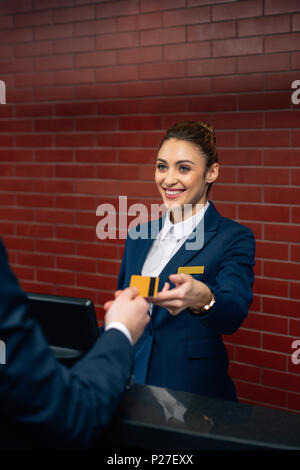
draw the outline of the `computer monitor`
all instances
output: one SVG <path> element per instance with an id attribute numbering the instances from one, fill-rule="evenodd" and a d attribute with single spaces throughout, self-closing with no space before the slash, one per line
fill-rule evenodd
<path id="1" fill-rule="evenodd" d="M 91 299 L 60 296 L 47 294 L 27 293 L 29 301 L 29 312 L 35 319 L 40 326 L 49 345 L 58 360 L 68 366 L 72 365 L 86 354 L 93 345 L 99 336 L 99 330 L 94 305 Z"/>

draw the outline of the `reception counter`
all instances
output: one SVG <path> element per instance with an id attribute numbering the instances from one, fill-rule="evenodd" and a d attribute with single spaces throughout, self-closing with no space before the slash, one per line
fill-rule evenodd
<path id="1" fill-rule="evenodd" d="M 300 450 L 300 414 L 296 414 L 268 408 L 215 399 L 188 393 L 150 386 L 134 384 L 124 397 L 113 420 L 102 441 L 101 447 L 105 449 L 131 449 L 140 450 L 153 449 L 162 451 L 186 449 L 200 450 L 229 449 L 233 450 L 248 449 L 261 449 Z"/>

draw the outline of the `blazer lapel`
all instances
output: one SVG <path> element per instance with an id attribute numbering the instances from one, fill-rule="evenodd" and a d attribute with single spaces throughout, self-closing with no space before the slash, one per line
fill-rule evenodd
<path id="1" fill-rule="evenodd" d="M 161 290 L 164 284 L 168 280 L 168 276 L 172 273 L 177 273 L 178 266 L 184 266 L 188 264 L 210 241 L 216 234 L 221 217 L 211 201 L 210 204 L 202 220 L 191 234 L 190 236 L 167 264 L 161 273 L 160 272 L 159 290 Z M 196 237 L 197 243 L 194 242 L 196 231 L 198 231 Z M 195 248 L 193 246 L 194 243 Z"/>

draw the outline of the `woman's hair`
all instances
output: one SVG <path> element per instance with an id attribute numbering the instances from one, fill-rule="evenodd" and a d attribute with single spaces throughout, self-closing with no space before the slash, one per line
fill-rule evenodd
<path id="1" fill-rule="evenodd" d="M 196 146 L 201 153 L 206 159 L 205 176 L 207 171 L 214 163 L 218 162 L 218 154 L 216 150 L 216 140 L 214 128 L 204 121 L 185 121 L 183 122 L 176 123 L 168 129 L 159 146 L 159 150 L 166 141 L 172 138 L 189 142 Z M 208 184 L 208 193 L 213 183 Z"/>

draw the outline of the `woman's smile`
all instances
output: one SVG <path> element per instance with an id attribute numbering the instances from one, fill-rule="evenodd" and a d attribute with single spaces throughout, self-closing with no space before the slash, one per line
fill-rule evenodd
<path id="1" fill-rule="evenodd" d="M 185 189 L 179 189 L 163 188 L 165 192 L 167 198 L 170 199 L 176 199 L 180 197 L 185 191 Z"/>

